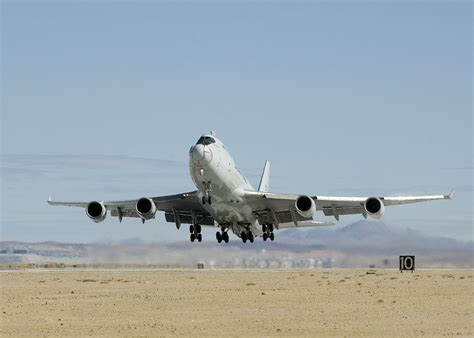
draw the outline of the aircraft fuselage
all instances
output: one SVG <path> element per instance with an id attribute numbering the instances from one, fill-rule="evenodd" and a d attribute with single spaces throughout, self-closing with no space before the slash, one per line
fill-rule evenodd
<path id="1" fill-rule="evenodd" d="M 212 135 L 203 135 L 198 142 L 190 148 L 189 155 L 189 160 L 190 174 L 193 181 L 199 191 L 199 196 L 203 202 L 203 206 L 216 221 L 220 224 L 229 226 L 238 236 L 243 229 L 250 230 L 258 234 L 261 230 L 251 208 L 242 197 L 246 190 L 255 190 L 245 177 L 241 174 L 229 152 L 226 149 L 223 143 Z"/>

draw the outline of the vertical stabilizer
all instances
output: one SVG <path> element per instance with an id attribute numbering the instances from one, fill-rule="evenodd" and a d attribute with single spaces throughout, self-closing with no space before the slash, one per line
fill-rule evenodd
<path id="1" fill-rule="evenodd" d="M 268 192 L 269 187 L 270 175 L 270 165 L 269 161 L 266 161 L 265 164 L 260 181 L 260 183 L 258 189 L 259 192 Z"/>

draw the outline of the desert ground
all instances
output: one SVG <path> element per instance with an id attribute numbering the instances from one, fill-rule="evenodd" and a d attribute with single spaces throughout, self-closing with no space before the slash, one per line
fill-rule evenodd
<path id="1" fill-rule="evenodd" d="M 1 320 L 0 336 L 9 336 L 219 336 L 415 336 L 474 335 L 474 305 L 473 270 L 419 270 L 412 273 L 401 273 L 395 270 L 352 270 L 348 269 L 308 270 L 70 270 L 28 270 L 0 272 L 1 294 L 0 316 Z"/>

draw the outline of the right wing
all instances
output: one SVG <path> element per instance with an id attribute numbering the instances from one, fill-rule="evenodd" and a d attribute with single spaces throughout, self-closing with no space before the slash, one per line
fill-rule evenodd
<path id="1" fill-rule="evenodd" d="M 313 221 L 312 217 L 308 218 L 303 217 L 296 211 L 295 202 L 302 195 L 251 191 L 246 191 L 245 196 L 246 200 L 252 207 L 256 216 L 259 220 L 260 224 L 269 223 L 275 224 L 277 228 L 281 227 L 333 225 L 335 223 Z M 359 214 L 366 218 L 369 215 L 365 207 L 366 202 L 370 199 L 379 201 L 383 206 L 387 206 L 414 203 L 435 200 L 451 199 L 453 192 L 445 195 L 411 196 L 393 197 L 346 197 L 324 196 L 308 196 L 315 202 L 316 211 L 322 211 L 325 216 L 333 216 L 338 220 L 340 215 Z"/>
<path id="2" fill-rule="evenodd" d="M 214 220 L 203 207 L 196 191 L 185 193 L 172 195 L 153 197 L 149 198 L 154 202 L 157 210 L 165 212 L 166 221 L 176 223 L 178 228 L 181 223 L 190 224 L 197 224 L 214 226 Z M 107 211 L 111 211 L 111 216 L 116 217 L 121 221 L 122 217 L 140 217 L 136 210 L 136 205 L 139 199 L 134 200 L 110 201 L 98 202 L 103 204 Z M 54 206 L 61 206 L 87 208 L 90 202 L 72 202 L 52 201 L 50 196 L 47 203 Z"/>

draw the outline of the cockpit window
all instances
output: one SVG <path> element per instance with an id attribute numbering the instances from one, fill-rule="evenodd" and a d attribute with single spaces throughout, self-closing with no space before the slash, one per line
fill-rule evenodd
<path id="1" fill-rule="evenodd" d="M 197 144 L 208 145 L 213 144 L 211 143 L 215 143 L 215 139 L 211 137 L 207 136 L 203 136 L 198 140 Z"/>

